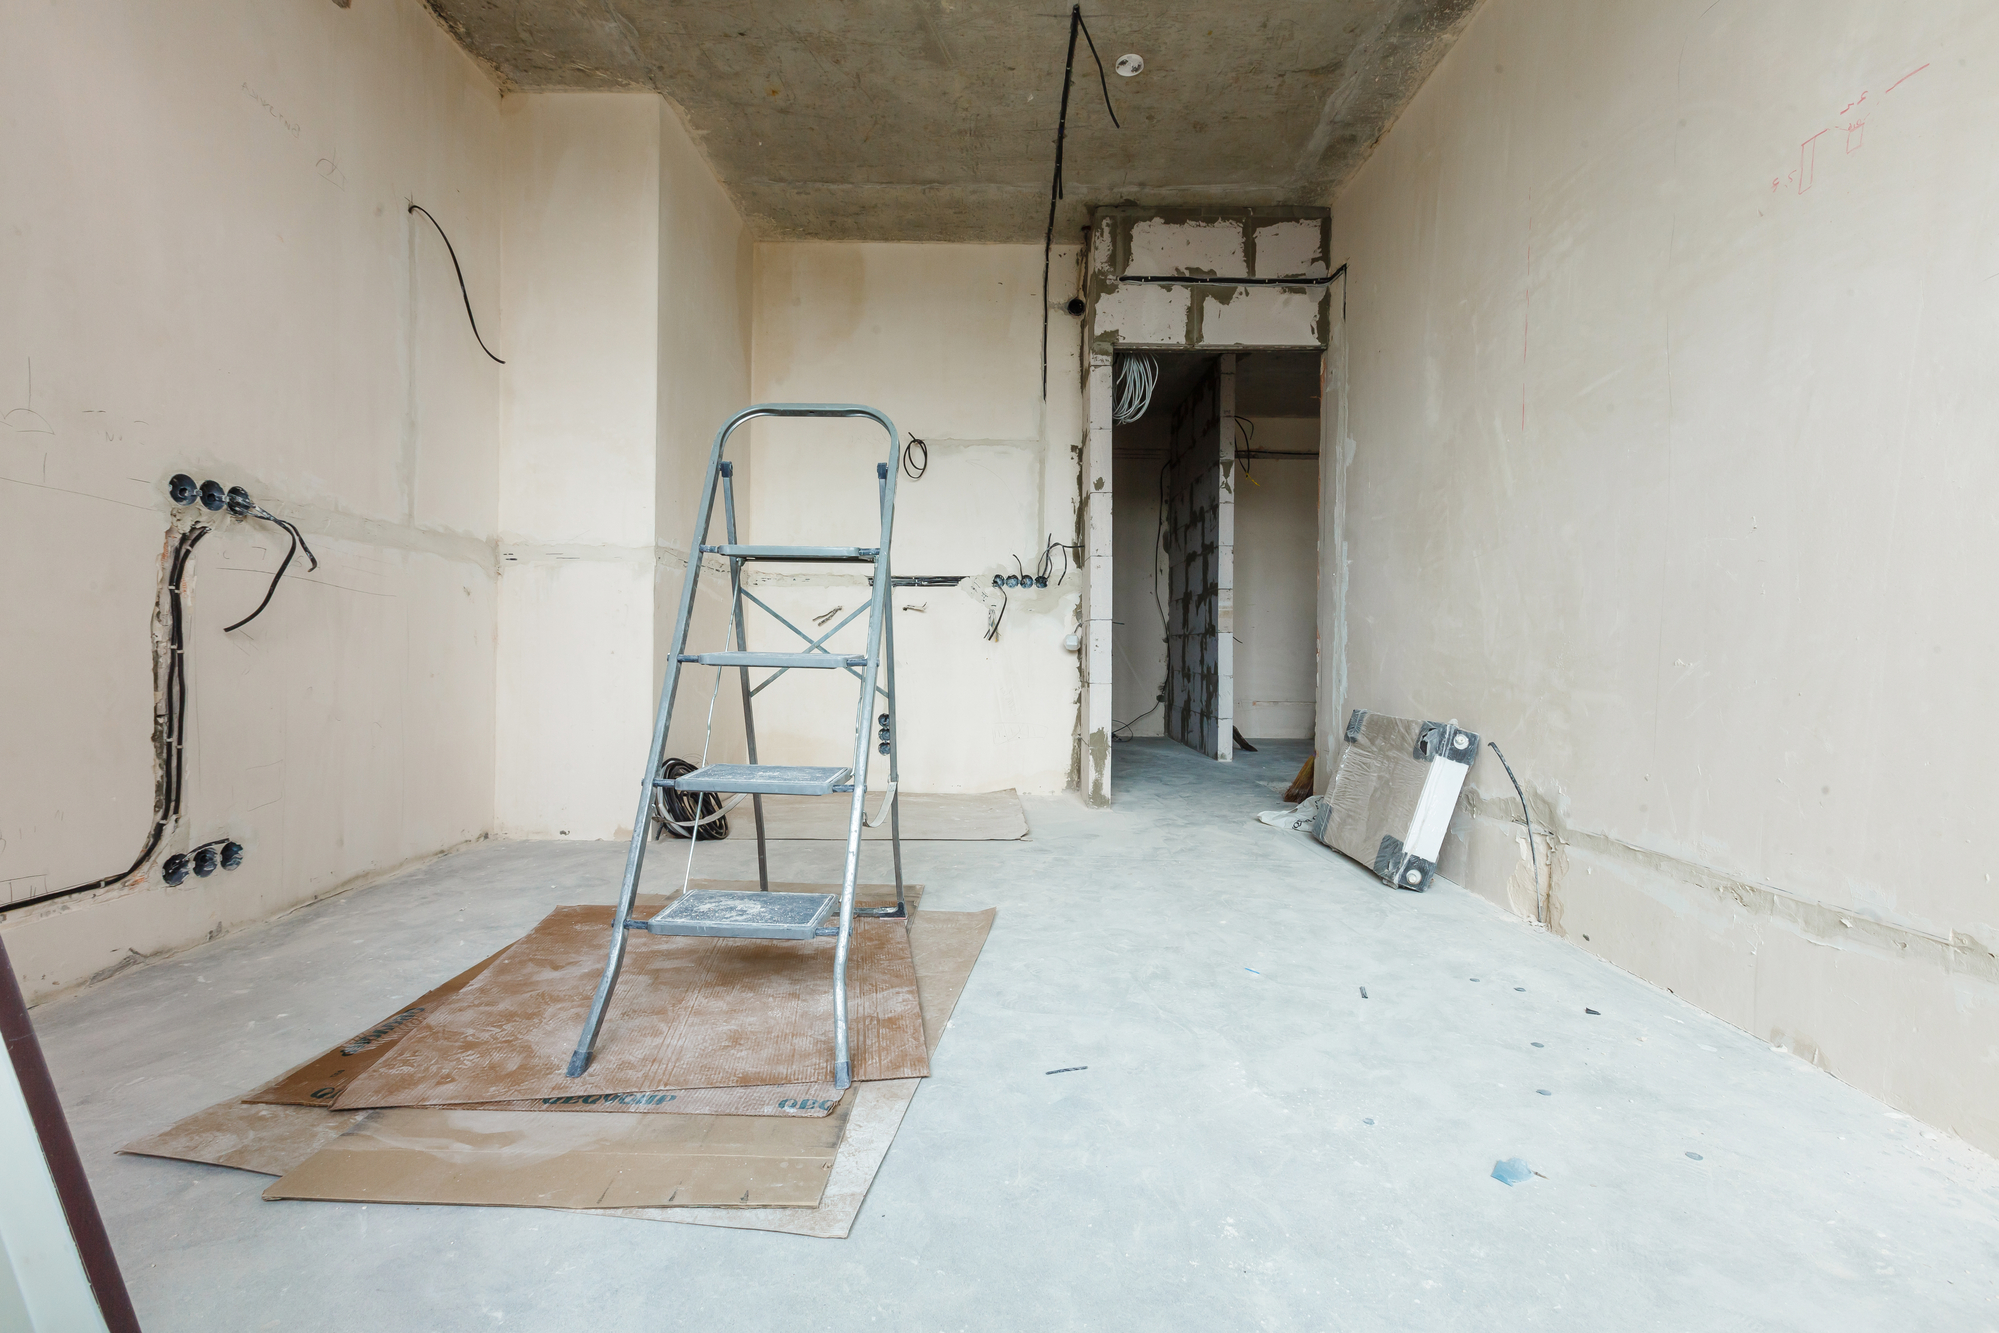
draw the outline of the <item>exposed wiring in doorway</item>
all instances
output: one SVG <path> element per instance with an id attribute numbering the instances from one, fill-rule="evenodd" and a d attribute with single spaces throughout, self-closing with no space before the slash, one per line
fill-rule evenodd
<path id="1" fill-rule="evenodd" d="M 1171 674 L 1170 656 L 1172 648 L 1165 605 L 1159 589 L 1159 568 L 1164 552 L 1167 478 L 1173 459 L 1162 460 L 1158 479 L 1155 536 L 1152 546 L 1152 591 L 1160 618 L 1162 639 L 1167 659 L 1167 673 L 1157 690 L 1154 704 L 1142 713 L 1113 729 L 1113 740 L 1118 739 L 1117 732 L 1126 731 L 1163 707 Z"/>
<path id="2" fill-rule="evenodd" d="M 901 465 L 905 475 L 912 480 L 920 480 L 927 470 L 929 458 L 927 442 L 911 434 L 902 454 Z M 917 456 L 920 450 L 920 462 Z"/>
<path id="3" fill-rule="evenodd" d="M 1255 425 L 1252 420 L 1232 414 L 1229 419 L 1232 423 L 1234 433 L 1241 443 L 1235 451 L 1235 457 L 1245 477 L 1260 488 L 1260 483 L 1252 476 L 1249 461 L 1253 450 L 1255 431 Z"/>
<path id="4" fill-rule="evenodd" d="M 471 328 L 483 351 L 495 362 L 502 365 L 507 364 L 485 345 L 477 327 L 464 276 L 453 246 L 441 225 L 433 215 L 412 200 L 408 202 L 408 213 L 420 212 L 431 221 L 446 245 L 457 276 Z"/>
<path id="5" fill-rule="evenodd" d="M 1119 381 L 1119 391 L 1113 414 L 1114 423 L 1130 423 L 1139 420 L 1149 408 L 1159 377 L 1159 364 L 1153 356 L 1127 352 L 1117 359 L 1116 368 Z"/>
<path id="6" fill-rule="evenodd" d="M 1079 32 L 1083 35 L 1099 70 L 1105 103 L 1114 127 L 1121 128 L 1108 94 L 1108 86 L 1101 62 L 1082 17 L 1079 3 L 1072 8 L 1058 119 L 1055 158 L 1044 247 L 1044 261 L 1042 305 L 1042 398 L 1046 400 L 1047 388 L 1050 270 L 1052 243 L 1057 207 L 1064 194 L 1063 171 L 1067 116 L 1072 79 L 1076 39 Z"/>

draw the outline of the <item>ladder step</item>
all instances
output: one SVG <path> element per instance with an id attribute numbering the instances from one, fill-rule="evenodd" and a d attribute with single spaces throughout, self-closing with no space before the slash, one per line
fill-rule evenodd
<path id="1" fill-rule="evenodd" d="M 727 545 L 703 545 L 700 551 L 744 560 L 816 562 L 876 562 L 880 548 L 795 546 Z"/>
<path id="2" fill-rule="evenodd" d="M 866 655 L 835 654 L 820 652 L 788 653 L 786 652 L 718 652 L 695 654 L 682 654 L 679 659 L 683 663 L 725 667 L 771 667 L 833 669 L 866 665 Z"/>
<path id="3" fill-rule="evenodd" d="M 785 892 L 690 890 L 649 920 L 628 920 L 629 928 L 646 930 L 655 935 L 696 936 L 786 940 L 810 940 L 837 904 L 837 895 Z"/>
<path id="4" fill-rule="evenodd" d="M 655 779 L 655 786 L 684 791 L 730 793 L 821 795 L 833 793 L 843 784 L 851 784 L 852 770 L 847 768 L 758 764 L 754 765 L 720 764 L 707 766 L 676 779 Z"/>

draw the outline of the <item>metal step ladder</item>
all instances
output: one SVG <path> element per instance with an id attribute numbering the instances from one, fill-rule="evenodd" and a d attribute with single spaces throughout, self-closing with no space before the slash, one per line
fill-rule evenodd
<path id="1" fill-rule="evenodd" d="M 877 409 L 851 404 L 758 404 L 733 415 L 717 433 L 708 466 L 651 744 L 610 943 L 609 957 L 567 1072 L 573 1078 L 586 1072 L 622 967 L 628 930 L 655 934 L 806 941 L 837 936 L 833 970 L 835 1086 L 844 1089 L 852 1082 L 846 979 L 854 919 L 861 916 L 906 920 L 900 841 L 890 560 L 899 440 L 893 421 Z M 732 463 L 724 457 L 731 436 L 743 423 L 762 418 L 865 418 L 879 424 L 888 437 L 887 461 L 878 465 L 879 541 L 868 547 L 738 545 Z M 649 919 L 632 915 L 652 826 L 660 791 L 748 795 L 754 804 L 760 891 L 689 890 Z M 860 681 L 851 768 L 765 764 L 758 761 L 753 709 L 754 696 L 794 669 L 845 670 Z M 840 895 L 770 892 L 763 796 L 768 794 L 852 794 Z M 748 764 L 707 764 L 705 741 L 702 767 L 676 778 L 665 777 L 665 745 L 684 666 L 713 667 L 717 693 L 724 670 L 739 671 Z M 744 587 L 744 565 L 755 562 L 864 563 L 873 566 L 871 599 L 815 638 Z M 733 603 L 724 652 L 689 653 L 686 646 L 703 556 L 726 559 Z M 876 827 L 889 820 L 897 899 L 895 908 L 855 909 L 854 899 L 863 827 Z M 803 652 L 751 652 L 746 645 L 746 602 L 755 605 L 807 644 Z M 864 653 L 834 653 L 824 645 L 865 609 L 869 617 Z M 886 756 L 888 773 L 882 808 L 872 820 L 864 812 L 869 768 L 874 753 Z M 727 544 L 708 545 L 718 484 L 722 494 Z M 690 834 L 688 874 L 702 825 L 720 814 L 703 816 L 698 794 Z M 772 672 L 752 686 L 750 670 L 763 668 Z M 714 700 L 711 695 L 708 726 L 712 738 Z M 877 697 L 883 710 L 870 723 Z M 825 924 L 837 907 L 837 925 Z"/>

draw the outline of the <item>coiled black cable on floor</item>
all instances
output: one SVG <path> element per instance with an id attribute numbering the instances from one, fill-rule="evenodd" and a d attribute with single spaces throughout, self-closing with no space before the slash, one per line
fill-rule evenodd
<path id="1" fill-rule="evenodd" d="M 734 805 L 734 800 L 725 806 L 719 793 L 692 793 L 666 788 L 655 788 L 653 814 L 655 840 L 670 836 L 683 839 L 693 837 L 698 826 L 700 841 L 727 839 L 730 831 L 725 811 Z M 678 758 L 667 758 L 661 765 L 659 777 L 669 780 L 678 779 L 696 771 L 695 765 Z"/>

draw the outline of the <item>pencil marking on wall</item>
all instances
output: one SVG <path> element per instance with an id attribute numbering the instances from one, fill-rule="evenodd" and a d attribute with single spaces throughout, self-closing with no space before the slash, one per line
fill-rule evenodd
<path id="1" fill-rule="evenodd" d="M 1527 418 L 1527 374 L 1531 323 L 1532 231 L 1532 204 L 1531 185 L 1527 191 L 1526 246 L 1526 271 L 1523 286 L 1523 323 L 1522 382 L 1520 416 L 1520 429 L 1523 444 Z"/>
<path id="2" fill-rule="evenodd" d="M 1783 177 L 1772 177 L 1771 192 L 1777 192 L 1785 179 L 1791 180 L 1800 196 L 1810 190 L 1815 182 L 1816 140 L 1837 129 L 1844 134 L 1844 152 L 1851 156 L 1863 147 L 1870 95 L 1875 97 L 1875 104 L 1906 81 L 1930 67 L 1927 61 L 1899 78 L 1876 96 L 1867 88 L 1839 109 L 1832 123 L 1800 142 L 1798 166 Z"/>
<path id="3" fill-rule="evenodd" d="M 299 123 L 290 120 L 271 103 L 249 85 L 246 81 L 240 86 L 245 95 L 257 103 L 295 139 L 301 137 L 301 127 Z"/>
<path id="4" fill-rule="evenodd" d="M 1800 148 L 1799 165 L 1793 176 L 1797 183 L 1797 193 L 1801 195 L 1811 188 L 1815 173 L 1815 141 L 1829 131 L 1821 130 L 1802 142 Z"/>
<path id="5" fill-rule="evenodd" d="M 1901 77 L 1884 92 L 1891 92 L 1902 83 L 1929 68 L 1929 61 Z"/>
<path id="6" fill-rule="evenodd" d="M 47 419 L 33 409 L 33 377 L 32 358 L 27 358 L 26 402 L 24 406 L 18 407 L 0 415 L 0 424 L 4 424 L 19 433 L 36 433 L 54 435 L 55 431 Z"/>

